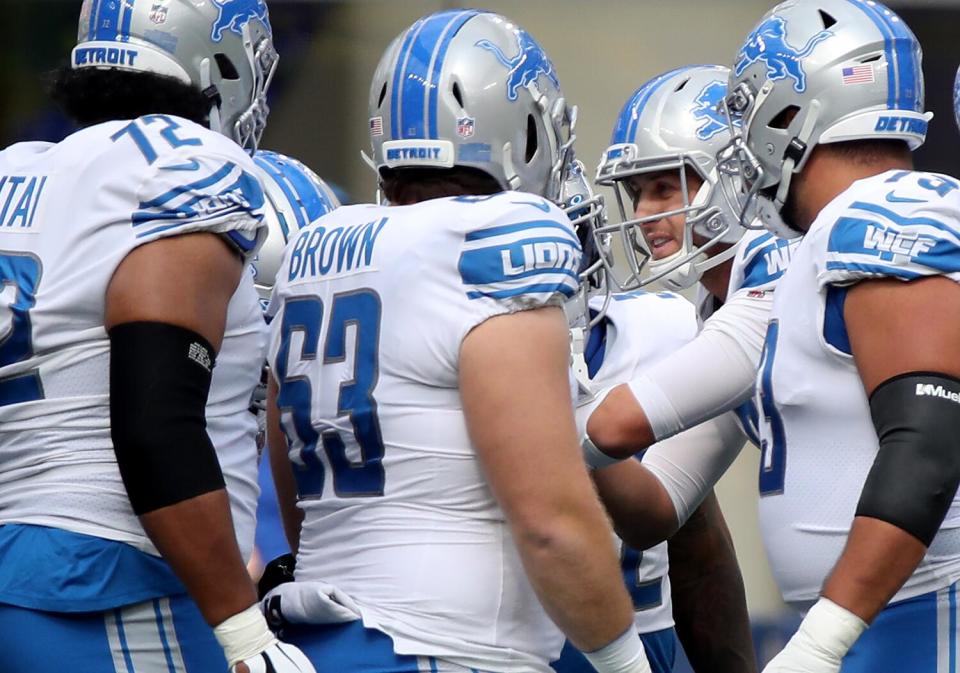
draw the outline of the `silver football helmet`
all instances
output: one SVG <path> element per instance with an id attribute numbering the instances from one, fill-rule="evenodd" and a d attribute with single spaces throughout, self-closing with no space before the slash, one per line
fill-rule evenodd
<path id="1" fill-rule="evenodd" d="M 561 188 L 558 205 L 563 208 L 573 225 L 583 251 L 579 277 L 580 283 L 578 292 L 563 305 L 570 331 L 571 349 L 571 367 L 579 386 L 579 396 L 592 397 L 588 368 L 584 355 L 590 329 L 603 319 L 611 300 L 611 285 L 607 280 L 612 258 L 610 235 L 600 233 L 606 221 L 604 198 L 593 192 L 586 176 L 584 166 L 578 159 L 571 164 Z M 591 311 L 590 305 L 591 298 L 602 294 L 604 298 L 600 309 Z"/>
<path id="2" fill-rule="evenodd" d="M 268 226 L 268 235 L 251 267 L 256 287 L 262 301 L 268 300 L 281 264 L 288 239 L 298 231 L 339 206 L 339 201 L 331 188 L 309 168 L 295 159 L 277 153 L 260 150 L 254 156 L 266 196 L 265 216 Z"/>
<path id="3" fill-rule="evenodd" d="M 503 188 L 533 193 L 557 202 L 565 174 L 571 164 L 575 109 L 566 105 L 554 66 L 543 50 L 526 31 L 503 16 L 478 10 L 449 10 L 422 17 L 393 41 L 381 58 L 371 85 L 369 108 L 369 129 L 372 146 L 372 165 L 380 172 L 388 169 L 469 167 L 481 170 L 496 179 Z"/>
<path id="4" fill-rule="evenodd" d="M 784 223 L 780 212 L 788 197 L 792 176 L 802 170 L 815 145 L 863 139 L 899 139 L 915 149 L 924 142 L 931 113 L 924 112 L 924 88 L 921 47 L 907 25 L 893 12 L 875 0 L 787 0 L 770 10 L 748 36 L 735 58 L 726 103 L 729 119 L 741 119 L 741 127 L 719 161 L 723 177 L 736 176 L 736 182 L 723 182 L 741 202 L 740 224 L 747 227 L 755 218 L 778 236 L 792 238 L 800 233 Z"/>
<path id="5" fill-rule="evenodd" d="M 610 276 L 622 292 L 657 281 L 675 290 L 682 290 L 699 281 L 703 272 L 729 259 L 734 253 L 733 246 L 712 256 L 707 255 L 717 244 L 735 244 L 745 231 L 739 224 L 738 207 L 719 186 L 716 153 L 730 142 L 729 126 L 721 110 L 729 69 L 719 66 L 704 65 L 684 67 L 659 75 L 643 85 L 628 99 L 619 116 L 609 146 L 602 155 L 598 168 L 596 182 L 614 189 L 622 221 L 600 229 L 601 234 L 619 237 L 629 266 L 625 277 Z M 637 218 L 634 213 L 635 198 L 628 181 L 631 176 L 664 171 L 677 171 L 684 200 L 681 208 Z M 655 261 L 641 231 L 644 224 L 679 215 L 685 218 L 684 237 L 678 252 Z M 687 187 L 687 169 L 697 173 L 703 184 L 691 200 Z M 693 239 L 694 232 L 707 242 L 697 246 Z M 646 265 L 649 272 L 644 278 L 641 273 Z"/>
<path id="6" fill-rule="evenodd" d="M 583 325 L 588 328 L 601 320 L 609 302 L 611 283 L 606 279 L 612 264 L 611 235 L 602 233 L 606 220 L 605 202 L 602 195 L 594 193 L 587 179 L 583 163 L 576 159 L 571 166 L 561 187 L 558 205 L 563 208 L 573 225 L 583 251 L 580 274 L 580 289 L 576 297 L 569 302 L 575 304 L 567 307 L 568 322 L 572 325 L 583 317 Z M 591 297 L 601 293 L 605 295 L 603 310 L 589 317 L 587 303 Z"/>
<path id="7" fill-rule="evenodd" d="M 273 45 L 266 0 L 158 0 L 151 2 L 128 0 L 84 0 L 80 15 L 77 46 L 72 50 L 72 68 L 112 68 L 133 71 L 147 71 L 173 77 L 204 92 L 211 99 L 210 128 L 232 138 L 244 148 L 254 151 L 265 126 L 268 113 L 266 93 L 279 59 Z"/>

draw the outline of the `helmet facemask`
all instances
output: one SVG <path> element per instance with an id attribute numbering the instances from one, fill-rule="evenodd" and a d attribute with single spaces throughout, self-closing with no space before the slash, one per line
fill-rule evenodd
<path id="1" fill-rule="evenodd" d="M 703 273 L 730 258 L 733 249 L 709 256 L 717 245 L 728 242 L 731 235 L 736 235 L 733 205 L 726 201 L 726 195 L 719 186 L 716 170 L 707 175 L 699 166 L 704 162 L 690 153 L 681 153 L 634 161 L 635 147 L 627 145 L 621 148 L 623 157 L 604 171 L 597 183 L 613 188 L 620 214 L 620 222 L 604 227 L 600 233 L 619 238 L 629 269 L 626 278 L 618 278 L 614 272 L 610 274 L 619 291 L 631 291 L 659 281 L 676 290 L 684 289 L 696 283 Z M 640 217 L 635 216 L 635 196 L 629 186 L 629 179 L 634 176 L 672 171 L 677 172 L 682 198 L 681 207 Z M 665 258 L 656 260 L 643 233 L 644 225 L 677 216 L 684 217 L 683 238 L 680 249 Z M 687 171 L 693 171 L 703 182 L 691 199 Z M 698 246 L 693 237 L 695 233 L 706 241 Z"/>

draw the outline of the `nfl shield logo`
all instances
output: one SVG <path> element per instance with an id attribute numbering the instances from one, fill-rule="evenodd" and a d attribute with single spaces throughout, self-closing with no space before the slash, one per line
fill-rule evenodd
<path id="1" fill-rule="evenodd" d="M 162 24 L 167 20 L 168 7 L 165 2 L 163 3 L 157 3 L 153 4 L 149 13 L 148 16 L 151 21 L 156 24 Z"/>
<path id="2" fill-rule="evenodd" d="M 457 118 L 457 134 L 463 138 L 468 138 L 474 135 L 475 125 L 475 119 L 468 116 Z"/>

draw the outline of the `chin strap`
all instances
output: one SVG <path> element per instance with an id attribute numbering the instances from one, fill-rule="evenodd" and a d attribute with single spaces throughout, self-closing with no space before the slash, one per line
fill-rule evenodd
<path id="1" fill-rule="evenodd" d="M 585 350 L 588 334 L 588 329 L 584 327 L 574 327 L 569 330 L 570 334 L 571 356 L 571 367 L 578 386 L 578 394 L 574 404 L 578 406 L 592 400 L 594 396 L 591 385 L 588 366 L 585 359 Z"/>
<path id="2" fill-rule="evenodd" d="M 209 113 L 209 128 L 216 133 L 223 133 L 220 115 L 220 105 L 223 103 L 221 97 L 215 85 L 213 85 L 210 73 L 211 69 L 210 58 L 204 58 L 200 64 L 200 84 L 202 92 L 208 99 L 211 105 Z"/>

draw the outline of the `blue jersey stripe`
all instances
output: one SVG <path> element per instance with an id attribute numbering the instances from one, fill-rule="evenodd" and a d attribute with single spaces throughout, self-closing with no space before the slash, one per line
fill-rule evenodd
<path id="1" fill-rule="evenodd" d="M 400 115 L 403 90 L 401 86 L 402 77 L 408 55 L 409 49 L 415 35 L 423 24 L 424 20 L 420 19 L 408 30 L 400 49 L 394 71 L 391 102 L 391 139 L 399 139 L 402 122 Z"/>
<path id="2" fill-rule="evenodd" d="M 768 232 L 758 237 L 749 243 L 744 251 L 743 256 L 745 257 L 750 254 L 753 249 L 766 243 L 773 239 L 774 235 Z"/>
<path id="3" fill-rule="evenodd" d="M 746 289 L 759 287 L 778 280 L 787 269 L 777 258 L 768 259 L 776 250 L 789 247 L 789 242 L 785 239 L 776 239 L 763 249 L 758 251 L 744 268 L 742 280 L 738 289 Z"/>
<path id="4" fill-rule="evenodd" d="M 481 12 L 474 10 L 468 10 L 458 13 L 446 27 L 440 44 L 434 56 L 430 77 L 429 108 L 429 137 L 434 139 L 438 138 L 438 111 L 439 79 L 445 57 L 451 41 L 463 26 L 472 18 Z"/>
<path id="5" fill-rule="evenodd" d="M 187 219 L 170 224 L 166 224 L 147 231 L 138 231 L 135 235 L 137 239 L 142 238 L 190 224 L 200 224 L 239 212 L 249 212 L 245 207 L 238 205 L 231 208 L 219 211 L 209 216 L 201 218 L 193 218 Z"/>
<path id="6" fill-rule="evenodd" d="M 844 306 L 849 286 L 842 286 L 829 285 L 827 289 L 822 330 L 824 339 L 827 343 L 839 351 L 849 355 L 853 353 L 844 319 Z"/>
<path id="7" fill-rule="evenodd" d="M 828 261 L 825 268 L 829 271 L 852 271 L 900 278 L 906 280 L 914 280 L 923 277 L 923 274 L 905 269 L 900 267 L 877 264 L 862 263 L 839 261 Z"/>
<path id="8" fill-rule="evenodd" d="M 566 226 L 558 222 L 551 220 L 534 220 L 482 229 L 466 233 L 465 241 L 480 240 L 513 233 L 543 228 L 554 229 L 559 229 L 568 235 L 569 239 L 565 241 L 579 245 L 569 226 Z"/>
<path id="9" fill-rule="evenodd" d="M 478 265 L 473 265 L 471 260 L 463 260 L 459 269 L 463 283 L 469 285 L 490 285 L 512 281 L 516 279 L 521 279 L 533 276 L 542 276 L 552 274 L 561 274 L 578 281 L 579 274 L 568 269 L 560 268 L 549 269 L 545 268 L 537 268 L 512 275 L 506 278 L 492 276 L 492 272 L 502 273 L 502 266 L 497 269 L 482 268 Z"/>
<path id="10" fill-rule="evenodd" d="M 735 414 L 740 422 L 741 429 L 743 430 L 749 441 L 759 448 L 761 444 L 756 429 L 758 426 L 758 414 L 755 402 L 751 399 L 746 401 L 734 409 Z"/>
<path id="11" fill-rule="evenodd" d="M 133 7 L 136 0 L 122 0 L 123 6 L 120 33 L 120 39 L 125 42 L 129 42 L 130 36 L 130 29 L 133 12 Z"/>
<path id="12" fill-rule="evenodd" d="M 576 294 L 577 285 L 572 286 L 564 284 L 539 283 L 541 284 L 533 284 L 516 288 L 489 292 L 471 291 L 467 293 L 468 299 L 475 299 L 483 297 L 493 298 L 497 299 L 502 298 L 507 298 L 527 294 L 547 293 L 552 294 L 558 292 L 569 298 Z"/>
<path id="13" fill-rule="evenodd" d="M 177 197 L 189 192 L 206 188 L 225 178 L 236 166 L 233 162 L 227 162 L 222 167 L 212 174 L 204 178 L 194 182 L 178 186 L 146 202 L 141 202 L 139 206 L 141 209 L 160 206 Z"/>
<path id="14" fill-rule="evenodd" d="M 640 87 L 627 102 L 621 112 L 611 138 L 611 144 L 632 143 L 635 137 L 639 120 L 645 105 L 656 90 L 667 80 L 679 73 L 692 68 L 703 67 L 701 66 L 684 66 L 670 71 L 654 78 Z"/>
<path id="15" fill-rule="evenodd" d="M 252 239 L 246 237 L 240 232 L 235 230 L 227 231 L 227 235 L 230 239 L 242 252 L 247 253 L 251 251 L 255 246 L 257 242 L 257 237 L 255 233 Z"/>
<path id="16" fill-rule="evenodd" d="M 917 217 L 909 217 L 901 215 L 896 212 L 873 203 L 863 202 L 858 201 L 851 204 L 850 208 L 882 216 L 901 226 L 929 226 L 938 229 L 956 236 L 960 235 L 957 229 L 948 225 L 945 223 L 931 218 Z"/>
<path id="17" fill-rule="evenodd" d="M 118 0 L 99 0 L 96 4 L 96 10 L 97 16 L 92 39 L 97 40 L 112 41 L 116 39 L 118 33 L 120 20 L 120 12 L 124 4 Z"/>

